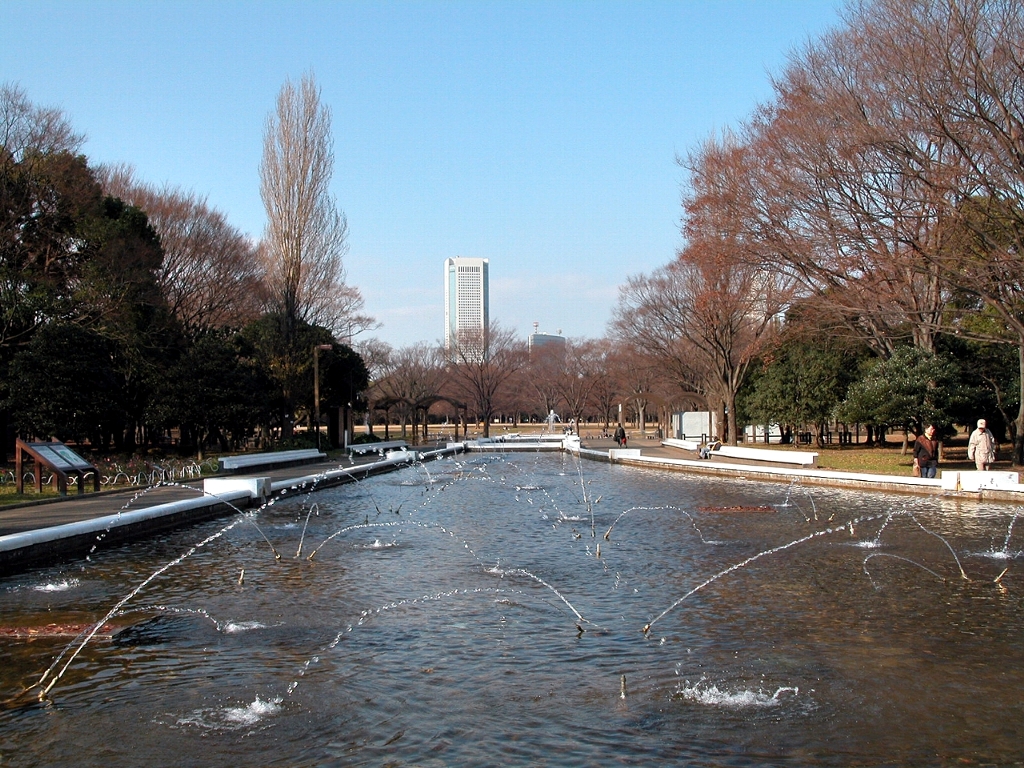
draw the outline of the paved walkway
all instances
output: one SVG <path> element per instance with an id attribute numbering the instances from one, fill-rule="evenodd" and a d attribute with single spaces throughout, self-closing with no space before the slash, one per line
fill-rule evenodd
<path id="1" fill-rule="evenodd" d="M 151 488 L 130 488 L 49 499 L 25 505 L 0 507 L 0 536 L 84 521 L 115 514 L 126 509 L 137 510 L 171 502 L 193 499 L 202 493 L 202 479 L 175 486 L 158 486 Z M 219 477 L 244 477 L 249 476 L 270 477 L 272 483 L 319 473 L 325 471 L 371 463 L 377 456 L 358 458 L 353 463 L 346 459 L 231 475 L 215 475 Z"/>

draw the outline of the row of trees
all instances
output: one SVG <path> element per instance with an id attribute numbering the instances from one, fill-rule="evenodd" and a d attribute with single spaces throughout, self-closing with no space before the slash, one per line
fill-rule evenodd
<path id="1" fill-rule="evenodd" d="M 36 107 L 16 85 L 0 86 L 0 413 L 8 450 L 13 431 L 29 436 L 91 442 L 95 446 L 127 450 L 161 441 L 173 429 L 179 431 L 184 450 L 196 450 L 213 441 L 225 448 L 276 435 L 288 439 L 296 418 L 310 420 L 313 408 L 312 349 L 329 347 L 320 358 L 323 406 L 349 405 L 366 386 L 366 369 L 359 355 L 341 341 L 373 322 L 361 314 L 360 292 L 345 283 L 346 221 L 328 190 L 333 164 L 329 110 L 322 104 L 312 75 L 285 84 L 267 121 L 260 177 L 268 224 L 262 240 L 253 243 L 196 193 L 170 187 L 157 188 L 137 180 L 128 166 L 94 167 L 80 151 L 83 140 L 60 110 Z"/>
<path id="2" fill-rule="evenodd" d="M 1012 0 L 874 0 L 849 5 L 841 26 L 797 52 L 774 83 L 775 95 L 737 128 L 705 141 L 680 160 L 690 176 L 682 198 L 684 245 L 673 262 L 623 285 L 608 340 L 569 340 L 561 356 L 530 358 L 522 342 L 500 327 L 489 328 L 484 359 L 472 341 L 444 354 L 426 344 L 398 351 L 370 342 L 360 348 L 372 377 L 366 400 L 377 410 L 420 422 L 431 407 L 449 407 L 489 425 L 496 414 L 561 412 L 564 419 L 597 414 L 606 424 L 614 403 L 631 402 L 642 423 L 648 403 L 714 408 L 733 442 L 745 421 L 822 426 L 832 420 L 870 424 L 877 436 L 892 428 L 919 430 L 924 422 L 965 424 L 981 414 L 1010 428 L 1016 463 L 1024 463 L 1024 56 L 1024 7 Z M 310 349 L 326 342 L 355 369 L 359 358 L 331 340 L 373 325 L 341 269 L 348 225 L 327 190 L 332 166 L 330 120 L 311 75 L 283 88 L 266 129 L 260 184 L 269 222 L 262 242 L 252 244 L 193 194 L 138 184 L 126 168 L 92 168 L 77 151 L 82 141 L 59 111 L 35 108 L 15 87 L 0 91 L 0 202 L 0 365 L 5 366 L 5 407 L 22 430 L 45 432 L 76 423 L 78 410 L 47 422 L 32 414 L 25 385 L 47 360 L 72 360 L 73 348 L 93 350 L 79 365 L 102 360 L 100 394 L 116 392 L 110 439 L 127 444 L 150 427 L 164 431 L 158 401 L 172 421 L 201 395 L 175 398 L 157 385 L 199 370 L 207 358 L 233 359 L 242 388 L 257 392 L 261 375 L 273 401 L 261 413 L 217 417 L 218 430 L 236 437 L 272 425 L 287 437 L 295 414 L 307 413 Z M 101 400 L 82 404 L 81 413 L 104 412 Z M 344 403 L 351 402 L 358 376 L 352 373 Z M 201 426 L 179 424 L 183 434 L 204 432 Z"/>
<path id="3" fill-rule="evenodd" d="M 760 422 L 821 423 L 832 418 L 917 430 L 927 421 L 964 423 L 971 415 L 1003 415 L 1013 437 L 1015 462 L 1024 462 L 1024 258 L 1024 6 L 1012 0 L 876 0 L 851 4 L 841 26 L 797 52 L 774 84 L 775 96 L 735 130 L 708 140 L 680 160 L 691 180 L 683 196 L 685 245 L 672 265 L 632 279 L 622 290 L 614 326 L 616 337 L 656 354 L 680 392 L 698 392 L 728 415 L 728 436 L 737 437 L 736 416 L 746 407 Z"/>
<path id="4" fill-rule="evenodd" d="M 450 349 L 423 343 L 397 349 L 376 341 L 361 347 L 371 373 L 371 384 L 366 394 L 371 426 L 374 420 L 400 423 L 404 434 L 408 425 L 425 434 L 429 418 L 451 417 L 465 429 L 466 421 L 481 422 L 484 436 L 489 436 L 491 425 L 498 417 L 513 424 L 521 420 L 544 421 L 553 411 L 563 423 L 599 422 L 606 430 L 618 417 L 620 404 L 626 418 L 635 419 L 643 429 L 648 410 L 654 402 L 664 420 L 667 406 L 677 401 L 658 359 L 607 339 L 568 338 L 562 346 L 530 348 L 512 332 L 493 322 L 488 332 L 487 355 L 480 357 L 477 339 L 460 339 Z"/>

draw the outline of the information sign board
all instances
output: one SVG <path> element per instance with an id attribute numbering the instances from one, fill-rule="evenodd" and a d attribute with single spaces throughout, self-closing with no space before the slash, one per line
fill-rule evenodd
<path id="1" fill-rule="evenodd" d="M 83 458 L 74 451 L 63 444 L 59 443 L 52 443 L 48 445 L 52 452 L 68 463 L 69 466 L 76 469 L 92 469 L 92 464 Z"/>
<path id="2" fill-rule="evenodd" d="M 70 448 L 59 442 L 33 443 L 26 443 L 19 439 L 16 442 L 16 459 L 17 491 L 22 494 L 24 474 L 22 470 L 25 455 L 36 462 L 34 474 L 36 490 L 41 492 L 42 484 L 42 474 L 41 467 L 47 467 L 52 471 L 55 484 L 62 495 L 66 494 L 69 477 L 77 479 L 78 493 L 83 493 L 84 480 L 87 474 L 92 474 L 94 490 L 99 491 L 99 474 L 94 466 Z"/>

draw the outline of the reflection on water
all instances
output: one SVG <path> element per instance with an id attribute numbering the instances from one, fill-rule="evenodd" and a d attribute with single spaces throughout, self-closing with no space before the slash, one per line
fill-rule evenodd
<path id="1" fill-rule="evenodd" d="M 452 459 L 273 504 L 242 525 L 227 518 L 105 553 L 64 568 L 42 569 L 0 581 L 0 699 L 0 762 L 4 765 L 296 765 L 637 764 L 657 760 L 698 765 L 1011 762 L 1024 754 L 1024 600 L 1016 509 L 641 471 L 548 454 L 507 454 Z M 39 682 L 50 669 L 50 694 L 39 702 Z"/>

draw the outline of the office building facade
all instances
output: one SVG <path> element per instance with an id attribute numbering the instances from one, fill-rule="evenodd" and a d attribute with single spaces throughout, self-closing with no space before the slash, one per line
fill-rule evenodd
<path id="1" fill-rule="evenodd" d="M 561 331 L 557 334 L 551 334 L 539 332 L 537 323 L 534 323 L 534 333 L 529 336 L 528 341 L 530 355 L 532 360 L 536 354 L 564 355 L 566 347 L 566 341 L 565 337 L 561 335 Z"/>
<path id="2" fill-rule="evenodd" d="M 488 259 L 455 257 L 445 259 L 445 349 L 452 353 L 458 350 L 460 356 L 471 362 L 478 362 L 486 357 L 487 340 L 486 335 L 489 322 L 489 306 Z"/>

